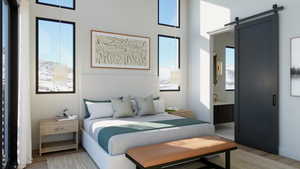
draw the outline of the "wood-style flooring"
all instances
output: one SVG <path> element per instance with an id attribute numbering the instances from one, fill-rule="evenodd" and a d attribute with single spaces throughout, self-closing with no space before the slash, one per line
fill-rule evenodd
<path id="1" fill-rule="evenodd" d="M 248 152 L 276 161 L 293 167 L 298 168 L 300 169 L 300 161 L 298 161 L 291 159 L 268 153 L 258 150 L 251 148 L 246 147 L 241 145 L 239 145 L 239 149 L 241 149 Z M 39 156 L 37 152 L 38 151 L 35 151 L 33 157 L 33 163 L 26 168 L 27 169 L 48 169 L 47 164 L 47 158 L 50 157 L 54 157 L 61 156 L 74 153 L 77 151 L 66 151 L 54 153 L 49 153 L 42 156 Z M 82 152 L 84 151 L 81 147 L 79 151 Z"/>

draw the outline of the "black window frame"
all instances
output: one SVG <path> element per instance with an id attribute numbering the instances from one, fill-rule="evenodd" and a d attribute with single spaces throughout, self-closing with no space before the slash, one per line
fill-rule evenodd
<path id="1" fill-rule="evenodd" d="M 174 28 L 178 28 L 178 30 L 181 26 L 181 11 L 180 13 L 181 9 L 181 3 L 180 1 L 182 0 L 177 0 L 178 2 L 178 8 L 177 10 L 178 16 L 177 20 L 178 18 L 178 26 L 174 25 L 166 24 L 160 22 L 160 11 L 159 13 L 160 9 L 160 7 L 159 3 L 160 5 L 160 0 L 156 1 L 158 2 L 158 15 L 157 17 L 158 25 L 169 27 Z"/>
<path id="2" fill-rule="evenodd" d="M 56 7 L 66 9 L 72 10 L 76 10 L 76 0 L 73 0 L 73 7 L 69 7 L 57 5 L 45 3 L 43 2 L 39 2 L 39 0 L 36 0 L 36 4 L 38 4 L 52 7 Z"/>
<path id="3" fill-rule="evenodd" d="M 9 95 L 8 100 L 8 117 L 7 121 L 8 125 L 8 135 L 6 136 L 8 139 L 8 143 L 7 161 L 6 166 L 2 166 L 2 153 L 1 156 L 1 169 L 16 169 L 18 165 L 17 159 L 18 151 L 17 153 L 18 121 L 18 93 L 19 73 L 18 75 L 19 70 L 18 66 L 19 62 L 18 56 L 19 52 L 18 35 L 19 37 L 19 4 L 17 0 L 2 0 L 0 5 L 1 11 L 1 46 L 3 46 L 2 39 L 3 41 L 2 28 L 3 21 L 2 18 L 2 1 L 6 1 L 10 9 L 9 14 L 9 21 L 10 21 L 9 25 L 10 29 L 9 36 L 9 46 L 10 46 L 9 50 L 8 71 L 8 75 L 9 87 L 8 91 L 7 91 Z M 3 56 L 1 53 L 0 65 L 1 63 L 1 76 L 0 74 L 1 82 L 1 117 L 0 115 L 1 121 L 1 131 L 3 130 L 2 125 L 2 113 L 3 115 L 2 108 L 2 78 Z M 1 132 L 1 149 L 3 144 L 2 142 L 3 138 Z M 3 52 L 1 47 L 1 52 Z"/>
<path id="4" fill-rule="evenodd" d="M 225 69 L 225 73 L 224 71 L 225 75 L 225 79 L 224 77 L 225 81 L 224 86 L 224 91 L 229 91 L 227 92 L 234 91 L 235 91 L 235 87 L 234 85 L 234 89 L 226 89 L 226 49 L 229 48 L 236 50 L 237 49 L 233 46 L 225 46 L 224 52 L 225 50 L 225 56 L 224 54 L 225 62 L 224 60 L 225 64 L 225 67 L 224 65 Z"/>
<path id="5" fill-rule="evenodd" d="M 1 81 L 0 85 L 1 89 L 0 91 L 1 107 L 1 113 L 0 117 L 1 123 L 0 121 L 1 133 L 0 135 L 1 139 L 0 146 L 1 150 L 1 160 L 0 164 L 1 168 L 2 169 L 4 168 L 3 163 L 3 161 L 5 157 L 2 156 L 3 154 L 2 149 L 4 145 L 5 147 L 5 142 L 3 137 L 2 134 L 4 129 L 5 131 L 5 128 L 3 128 L 3 119 L 2 117 L 4 112 L 2 111 L 3 107 L 2 109 L 3 96 L 2 98 L 3 91 L 2 93 L 3 86 L 2 82 L 3 76 L 3 41 L 3 35 L 2 37 L 3 31 L 3 8 L 2 2 L 4 0 L 1 0 L 0 7 L 1 16 L 0 19 L 1 23 L 0 30 L 0 36 L 1 38 L 0 43 L 1 47 L 0 49 L 1 53 L 0 64 L 1 65 L 0 72 L 0 77 Z"/>
<path id="6" fill-rule="evenodd" d="M 158 65 L 157 70 L 158 72 L 157 73 L 159 78 L 160 63 L 159 65 L 160 56 L 159 55 L 160 51 L 160 47 L 159 38 L 161 37 L 174 39 L 178 40 L 178 59 L 177 57 L 178 61 L 178 67 L 179 71 L 181 67 L 181 62 L 180 64 L 181 58 L 181 39 L 180 37 L 167 35 L 162 34 L 158 34 L 157 39 L 158 47 L 157 54 L 158 52 L 157 57 L 158 55 L 157 60 L 157 67 Z M 162 90 L 160 88 L 160 92 L 179 92 L 181 91 L 181 87 L 179 84 L 178 89 Z"/>
<path id="7" fill-rule="evenodd" d="M 36 94 L 75 94 L 76 92 L 76 23 L 71 21 L 67 21 L 54 19 L 41 17 L 36 17 Z M 73 91 L 59 91 L 43 92 L 39 91 L 39 86 L 38 88 L 39 82 L 39 42 L 39 20 L 41 20 L 55 22 L 68 24 L 72 24 L 74 29 L 73 30 Z"/>

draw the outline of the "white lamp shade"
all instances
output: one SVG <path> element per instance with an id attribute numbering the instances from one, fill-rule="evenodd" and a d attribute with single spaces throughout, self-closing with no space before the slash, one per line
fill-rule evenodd
<path id="1" fill-rule="evenodd" d="M 68 71 L 69 71 L 67 67 L 67 66 L 59 64 L 55 66 L 54 69 L 54 73 L 53 80 L 57 82 L 64 82 L 68 80 Z"/>
<path id="2" fill-rule="evenodd" d="M 180 72 L 179 70 L 173 70 L 175 71 L 171 71 L 171 82 L 172 84 L 176 84 L 180 85 L 181 81 L 181 77 Z"/>

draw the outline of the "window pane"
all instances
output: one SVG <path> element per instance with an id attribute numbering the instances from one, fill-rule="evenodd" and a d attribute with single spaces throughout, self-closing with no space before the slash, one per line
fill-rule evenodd
<path id="1" fill-rule="evenodd" d="M 72 1 L 74 0 L 62 0 L 61 5 L 63 7 L 75 8 L 74 7 L 74 1 L 76 0 Z"/>
<path id="2" fill-rule="evenodd" d="M 163 36 L 159 36 L 159 74 L 160 86 L 160 90 L 179 90 L 179 77 L 178 73 L 179 67 L 179 38 L 167 37 Z"/>
<path id="3" fill-rule="evenodd" d="M 72 0 L 38 0 L 38 2 L 47 4 L 52 5 L 64 7 L 69 8 L 74 8 L 74 1 Z"/>
<path id="4" fill-rule="evenodd" d="M 234 90 L 235 88 L 235 56 L 235 49 L 231 47 L 226 47 L 225 49 L 225 53 L 226 61 L 225 59 L 226 65 L 225 70 L 226 68 L 225 83 L 225 90 Z"/>
<path id="5" fill-rule="evenodd" d="M 8 79 L 9 71 L 8 63 L 9 57 L 9 47 L 10 49 L 9 40 L 9 35 L 10 31 L 9 26 L 10 22 L 9 17 L 10 10 L 9 9 L 8 3 L 4 1 L 2 1 L 2 121 L 1 132 L 2 136 L 2 166 L 6 166 L 8 158 L 8 116 L 9 108 L 8 110 L 9 98 L 9 89 L 10 83 Z"/>
<path id="6" fill-rule="evenodd" d="M 75 74 L 73 74 L 74 66 L 73 68 L 74 60 L 74 36 L 73 38 L 74 30 L 74 25 L 67 23 L 62 23 L 55 21 L 44 20 L 38 19 L 38 55 L 39 59 L 38 76 L 38 92 L 74 92 L 74 85 L 73 83 Z"/>
<path id="7" fill-rule="evenodd" d="M 179 25 L 179 0 L 159 0 L 159 24 L 163 24 L 167 25 L 174 26 L 178 27 Z"/>

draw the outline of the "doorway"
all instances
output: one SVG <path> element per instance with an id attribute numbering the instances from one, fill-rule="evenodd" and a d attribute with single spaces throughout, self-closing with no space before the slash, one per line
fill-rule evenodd
<path id="1" fill-rule="evenodd" d="M 213 62 L 213 96 L 213 120 L 215 127 L 216 134 L 227 139 L 234 140 L 235 136 L 234 111 L 234 107 L 235 83 L 234 79 L 235 71 L 235 63 L 234 65 L 235 57 L 235 46 L 234 29 L 230 28 L 219 30 L 211 34 L 211 54 Z"/>

